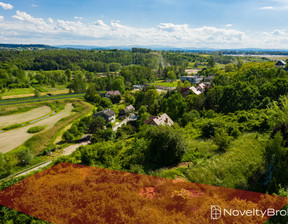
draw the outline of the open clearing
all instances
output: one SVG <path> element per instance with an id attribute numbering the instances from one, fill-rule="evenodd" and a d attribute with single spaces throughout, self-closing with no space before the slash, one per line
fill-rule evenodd
<path id="1" fill-rule="evenodd" d="M 47 125 L 47 128 L 44 130 L 48 130 L 54 126 L 57 122 L 63 118 L 68 116 L 71 114 L 73 107 L 71 103 L 67 104 L 64 110 L 60 112 L 55 115 L 43 120 L 33 124 L 34 125 L 29 125 L 22 128 L 20 128 L 5 132 L 4 133 L 0 133 L 0 152 L 4 153 L 8 152 L 21 145 L 35 134 L 30 134 L 27 132 L 30 127 L 37 126 L 43 126 Z"/>
<path id="2" fill-rule="evenodd" d="M 4 116 L 0 116 L 0 129 L 1 129 L 8 126 L 19 123 L 22 123 L 39 118 L 44 116 L 51 112 L 51 108 L 47 106 L 44 106 L 37 108 L 30 111 L 18 114 Z"/>

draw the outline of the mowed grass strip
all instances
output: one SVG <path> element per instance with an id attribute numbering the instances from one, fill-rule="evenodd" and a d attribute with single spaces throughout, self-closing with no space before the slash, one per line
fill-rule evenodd
<path id="1" fill-rule="evenodd" d="M 11 125 L 4 128 L 1 130 L 6 130 L 4 131 L 15 129 L 23 126 L 22 125 L 22 124 L 17 123 L 12 125 Z"/>

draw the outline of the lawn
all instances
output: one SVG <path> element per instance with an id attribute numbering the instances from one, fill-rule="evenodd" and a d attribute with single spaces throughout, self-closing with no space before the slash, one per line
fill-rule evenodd
<path id="1" fill-rule="evenodd" d="M 1 94 L 5 99 L 5 96 L 23 95 L 30 94 L 34 94 L 34 88 L 30 87 L 31 88 L 22 88 L 8 89 L 4 92 L 6 93 Z"/>
<path id="2" fill-rule="evenodd" d="M 150 83 L 150 85 L 166 86 L 169 87 L 177 87 L 178 81 L 179 81 L 181 80 L 177 80 L 173 82 L 167 82 L 164 80 L 160 80 L 153 83 Z"/>
<path id="3" fill-rule="evenodd" d="M 59 84 L 55 85 L 55 87 L 51 87 L 51 85 L 35 85 L 36 88 L 40 90 L 40 91 L 44 93 L 48 93 L 48 92 L 50 93 L 57 92 L 61 91 L 62 92 L 68 93 L 70 91 L 65 87 L 68 85 L 57 85 Z"/>

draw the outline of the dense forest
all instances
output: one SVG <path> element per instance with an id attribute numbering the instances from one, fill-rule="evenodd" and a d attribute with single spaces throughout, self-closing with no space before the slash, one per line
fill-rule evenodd
<path id="1" fill-rule="evenodd" d="M 54 163 L 67 162 L 169 178 L 182 178 L 193 182 L 272 194 L 288 196 L 288 164 L 286 159 L 288 151 L 288 73 L 285 69 L 275 66 L 275 61 L 254 59 L 248 60 L 244 58 L 212 54 L 207 56 L 193 53 L 169 52 L 155 52 L 147 50 L 135 49 L 131 51 L 110 50 L 106 51 L 67 50 L 39 51 L 0 51 L 0 88 L 4 91 L 8 88 L 21 88 L 46 84 L 54 85 L 58 83 L 65 84 L 73 92 L 85 92 L 85 100 L 95 106 L 95 112 L 108 108 L 123 108 L 131 104 L 135 107 L 138 115 L 137 121 L 131 121 L 114 132 L 111 123 L 107 123 L 101 117 L 87 116 L 74 123 L 62 136 L 64 142 L 77 141 L 84 134 L 90 134 L 92 143 L 86 146 L 82 146 L 70 156 L 59 157 Z M 185 98 L 180 89 L 191 87 L 191 83 L 178 81 L 175 90 L 160 93 L 154 85 L 148 85 L 156 80 L 176 80 L 187 74 L 185 69 L 197 63 L 201 64 L 198 74 L 204 77 L 213 76 L 213 80 L 202 94 L 196 95 L 191 91 Z M 176 123 L 172 126 L 150 126 L 144 123 L 151 115 L 155 116 L 165 113 Z M 4 219 L 3 223 L 18 219 L 17 213 L 2 206 L 0 212 Z M 9 158 L 0 153 L 0 176 L 8 173 Z M 119 90 L 122 96 L 118 99 L 107 99 L 100 93 L 107 90 Z M 136 84 L 147 84 L 141 90 L 133 91 L 131 87 Z M 18 180 L 1 182 L 2 190 Z M 28 223 L 34 223 L 33 218 L 25 217 Z"/>

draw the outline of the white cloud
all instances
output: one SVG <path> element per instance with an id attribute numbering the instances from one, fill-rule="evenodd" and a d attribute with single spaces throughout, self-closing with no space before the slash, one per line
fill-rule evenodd
<path id="1" fill-rule="evenodd" d="M 232 24 L 226 24 L 225 27 L 232 27 Z"/>
<path id="2" fill-rule="evenodd" d="M 34 4 L 30 5 L 33 7 L 38 7 L 38 5 Z"/>
<path id="3" fill-rule="evenodd" d="M 14 8 L 11 4 L 7 3 L 0 2 L 0 7 L 1 7 L 6 10 L 10 10 Z"/>
<path id="4" fill-rule="evenodd" d="M 84 18 L 82 17 L 75 16 L 74 19 L 78 20 L 82 20 Z"/>
<path id="5" fill-rule="evenodd" d="M 269 47 L 278 48 L 276 47 L 288 48 L 288 34 L 286 30 L 276 29 L 270 32 L 262 33 L 251 33 L 248 35 L 244 32 L 233 28 L 228 23 L 224 28 L 210 27 L 212 26 L 192 27 L 186 24 L 161 23 L 157 26 L 144 28 L 128 26 L 116 20 L 106 23 L 102 20 L 98 20 L 92 23 L 79 21 L 75 21 L 47 18 L 36 18 L 25 12 L 17 10 L 15 15 L 13 16 L 14 20 L 5 21 L 5 23 L 0 21 L 0 35 L 2 40 L 8 39 L 10 42 L 25 43 L 39 43 L 56 45 L 57 44 L 72 44 L 99 45 L 103 46 L 114 45 L 169 45 L 177 47 L 203 47 L 226 48 L 251 47 Z"/>
<path id="6" fill-rule="evenodd" d="M 4 20 L 4 16 L 1 16 L 0 14 L 0 21 L 3 21 Z"/>
<path id="7" fill-rule="evenodd" d="M 265 10 L 271 10 L 275 9 L 275 7 L 269 6 L 264 6 L 266 7 L 261 7 L 258 9 Z"/>
<path id="8" fill-rule="evenodd" d="M 52 23 L 50 24 L 54 23 L 54 20 L 52 18 L 49 18 L 47 19 L 48 23 Z"/>

